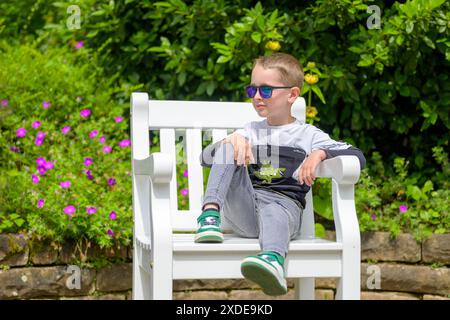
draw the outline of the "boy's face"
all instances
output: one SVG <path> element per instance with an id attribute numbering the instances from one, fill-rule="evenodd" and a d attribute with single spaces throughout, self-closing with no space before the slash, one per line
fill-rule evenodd
<path id="1" fill-rule="evenodd" d="M 271 97 L 266 99 L 262 98 L 258 89 L 252 100 L 252 104 L 258 115 L 267 119 L 269 125 L 281 125 L 291 123 L 294 119 L 291 115 L 291 106 L 299 94 L 299 90 L 296 86 L 292 88 L 280 89 L 273 89 Z M 282 86 L 288 86 L 280 80 L 280 75 L 278 69 L 266 69 L 258 64 L 256 64 L 252 71 L 251 78 L 251 85 L 257 86 L 271 86 L 275 87 Z"/>

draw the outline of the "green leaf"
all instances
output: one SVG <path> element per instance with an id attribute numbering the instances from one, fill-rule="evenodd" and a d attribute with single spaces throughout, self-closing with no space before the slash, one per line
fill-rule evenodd
<path id="1" fill-rule="evenodd" d="M 326 104 L 325 99 L 319 87 L 318 87 L 314 85 L 314 86 L 311 87 L 312 91 L 319 97 L 322 102 L 322 103 Z"/>
<path id="2" fill-rule="evenodd" d="M 422 192 L 425 194 L 434 189 L 432 181 L 428 180 L 427 180 L 422 189 Z"/>
<path id="3" fill-rule="evenodd" d="M 177 79 L 180 86 L 183 86 L 186 80 L 186 74 L 185 72 L 181 72 L 180 74 L 179 72 Z"/>
<path id="4" fill-rule="evenodd" d="M 21 218 L 14 220 L 14 223 L 19 227 L 21 227 L 25 222 L 25 220 Z"/>
<path id="5" fill-rule="evenodd" d="M 372 56 L 368 54 L 363 54 L 361 55 L 361 59 L 358 63 L 358 66 L 365 67 L 367 67 L 373 64 L 374 62 L 374 60 Z"/>
<path id="6" fill-rule="evenodd" d="M 432 40 L 426 36 L 423 36 L 422 38 L 428 47 L 433 48 L 431 49 L 435 49 L 435 46 Z"/>
<path id="7" fill-rule="evenodd" d="M 406 33 L 410 34 L 413 31 L 414 27 L 414 22 L 412 21 L 407 21 L 405 25 L 406 26 L 405 31 L 406 29 Z"/>
<path id="8" fill-rule="evenodd" d="M 315 223 L 315 236 L 321 238 L 325 238 L 326 236 L 326 232 L 325 228 L 322 224 L 318 223 Z"/>
<path id="9" fill-rule="evenodd" d="M 217 63 L 222 64 L 220 63 L 225 63 L 231 60 L 232 59 L 232 55 L 228 56 L 221 56 L 217 59 Z"/>
<path id="10" fill-rule="evenodd" d="M 211 96 L 212 95 L 216 87 L 215 83 L 211 81 L 209 82 L 208 83 L 206 87 L 206 94 L 207 92 L 208 96 Z"/>
<path id="11" fill-rule="evenodd" d="M 253 32 L 251 35 L 252 40 L 257 43 L 259 44 L 261 41 L 262 36 L 261 33 L 257 32 Z"/>
<path id="12" fill-rule="evenodd" d="M 322 217 L 328 220 L 333 220 L 333 214 L 332 205 L 329 199 L 325 199 L 321 197 L 314 195 L 314 210 Z"/>
<path id="13" fill-rule="evenodd" d="M 418 186 L 414 186 L 408 185 L 407 190 L 407 194 L 415 200 L 418 201 L 421 199 L 422 195 L 422 193 Z"/>
<path id="14" fill-rule="evenodd" d="M 400 46 L 403 44 L 404 40 L 404 39 L 403 35 L 400 35 L 396 37 L 396 43 L 399 47 Z"/>
<path id="15" fill-rule="evenodd" d="M 264 31 L 265 29 L 265 21 L 264 16 L 261 15 L 257 17 L 256 21 L 257 25 L 260 30 L 260 31 Z"/>

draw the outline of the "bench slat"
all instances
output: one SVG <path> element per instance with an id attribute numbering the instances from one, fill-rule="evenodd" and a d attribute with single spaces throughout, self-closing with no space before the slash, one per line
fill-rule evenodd
<path id="1" fill-rule="evenodd" d="M 204 192 L 203 187 L 203 172 L 200 161 L 200 156 L 202 152 L 202 134 L 201 129 L 186 129 L 186 153 L 188 173 L 188 183 L 189 205 L 190 210 L 201 210 L 201 204 L 202 196 Z"/>
<path id="2" fill-rule="evenodd" d="M 175 133 L 175 129 L 160 129 L 160 149 L 162 153 L 166 153 L 171 155 L 173 164 L 173 174 L 172 179 L 170 183 L 170 198 L 171 210 L 177 210 L 178 206 L 177 184 L 177 180 L 176 178 L 177 174 L 176 165 L 177 161 L 176 156 Z"/>
<path id="3" fill-rule="evenodd" d="M 225 138 L 228 134 L 226 129 L 213 129 L 212 132 L 213 143 L 215 143 Z"/>
<path id="4" fill-rule="evenodd" d="M 235 102 L 217 102 L 195 101 L 174 101 L 168 100 L 164 101 L 156 100 L 149 100 L 149 129 L 172 128 L 215 128 L 224 129 L 231 128 L 235 129 L 244 127 L 245 124 L 252 121 L 264 120 L 256 114 L 251 103 Z"/>

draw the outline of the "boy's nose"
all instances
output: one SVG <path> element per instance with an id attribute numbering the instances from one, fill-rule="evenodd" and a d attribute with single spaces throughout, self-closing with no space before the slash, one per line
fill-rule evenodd
<path id="1" fill-rule="evenodd" d="M 258 89 L 257 88 L 254 98 L 256 100 L 261 100 L 263 99 L 260 94 L 260 90 Z"/>

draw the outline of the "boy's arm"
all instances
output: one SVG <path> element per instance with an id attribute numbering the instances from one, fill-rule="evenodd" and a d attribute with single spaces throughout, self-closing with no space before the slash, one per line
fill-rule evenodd
<path id="1" fill-rule="evenodd" d="M 325 159 L 333 158 L 334 157 L 344 155 L 353 155 L 358 157 L 360 163 L 360 167 L 362 170 L 365 166 L 366 162 L 366 160 L 361 150 L 357 148 L 352 146 L 351 148 L 345 149 L 336 150 L 330 149 L 323 149 L 319 148 L 318 150 L 322 150 L 325 151 L 326 157 Z"/>
<path id="2" fill-rule="evenodd" d="M 353 155 L 358 157 L 360 164 L 361 170 L 366 165 L 366 160 L 362 152 L 357 148 L 349 144 L 342 141 L 336 141 L 331 139 L 329 135 L 318 128 L 310 125 L 309 129 L 310 129 L 309 133 L 312 139 L 311 146 L 311 152 L 318 150 L 324 150 L 326 154 L 326 159 L 327 159 L 342 155 Z"/>
<path id="3" fill-rule="evenodd" d="M 229 135 L 225 138 L 220 141 L 217 142 L 209 145 L 203 150 L 200 156 L 200 161 L 202 166 L 205 167 L 211 167 L 213 163 L 214 156 L 217 149 L 220 145 L 222 143 L 233 135 L 238 134 L 242 136 L 247 139 L 248 139 L 247 129 L 251 126 L 251 123 L 247 123 L 243 128 L 235 130 L 232 134 Z"/>
<path id="4" fill-rule="evenodd" d="M 200 161 L 202 166 L 205 167 L 210 167 L 212 166 L 214 157 L 216 150 L 225 139 L 222 140 L 217 142 L 213 144 L 208 145 L 202 152 L 200 156 Z"/>

